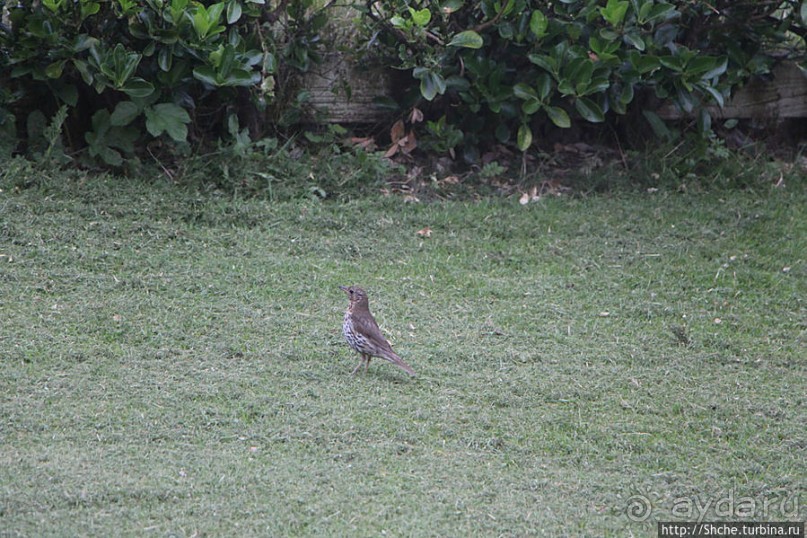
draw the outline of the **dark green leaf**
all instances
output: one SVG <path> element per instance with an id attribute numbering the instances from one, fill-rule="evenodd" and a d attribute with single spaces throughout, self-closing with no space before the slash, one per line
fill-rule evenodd
<path id="1" fill-rule="evenodd" d="M 561 128 L 568 128 L 572 125 L 569 117 L 565 110 L 561 108 L 552 106 L 545 106 L 544 109 L 551 121 L 557 126 Z"/>
<path id="2" fill-rule="evenodd" d="M 243 55 L 243 60 L 248 66 L 253 67 L 261 64 L 264 58 L 264 53 L 261 51 L 255 49 L 246 51 Z"/>
<path id="3" fill-rule="evenodd" d="M 126 127 L 112 127 L 107 134 L 106 139 L 108 146 L 117 148 L 123 150 L 125 153 L 130 154 L 134 152 L 134 143 L 137 139 L 139 135 L 139 131 L 131 126 Z"/>
<path id="4" fill-rule="evenodd" d="M 517 83 L 513 88 L 513 93 L 517 98 L 526 100 L 533 99 L 537 99 L 538 95 L 534 89 L 528 85 L 524 83 Z"/>
<path id="5" fill-rule="evenodd" d="M 186 111 L 180 107 L 172 103 L 161 103 L 151 107 L 147 107 L 144 111 L 146 115 L 146 128 L 151 135 L 156 138 L 165 132 L 174 140 L 181 143 L 187 139 L 187 128 L 186 124 L 190 122 L 190 118 Z"/>
<path id="6" fill-rule="evenodd" d="M 517 135 L 517 146 L 520 151 L 525 152 L 532 145 L 533 137 L 532 132 L 529 126 L 523 124 L 519 127 Z"/>
<path id="7" fill-rule="evenodd" d="M 57 79 L 61 77 L 66 60 L 62 60 L 51 63 L 45 69 L 45 73 L 48 78 Z"/>
<path id="8" fill-rule="evenodd" d="M 72 49 L 74 53 L 82 52 L 97 44 L 99 40 L 86 34 L 80 34 L 75 40 Z"/>
<path id="9" fill-rule="evenodd" d="M 631 31 L 624 34 L 624 41 L 631 45 L 635 48 L 640 51 L 644 51 L 646 47 L 645 43 L 642 37 L 638 31 Z"/>
<path id="10" fill-rule="evenodd" d="M 260 82 L 261 78 L 260 73 L 237 68 L 232 70 L 228 76 L 223 80 L 222 85 L 225 86 L 239 86 L 246 87 L 256 85 Z"/>
<path id="11" fill-rule="evenodd" d="M 641 74 L 647 74 L 653 72 L 661 67 L 661 63 L 658 57 L 650 55 L 642 55 L 638 53 L 630 56 L 630 61 L 636 71 Z"/>
<path id="12" fill-rule="evenodd" d="M 448 15 L 459 10 L 463 5 L 463 0 L 445 0 L 440 3 L 440 8 L 441 12 Z"/>
<path id="13" fill-rule="evenodd" d="M 89 16 L 94 15 L 98 13 L 100 9 L 100 5 L 96 2 L 81 2 L 80 11 L 80 18 L 83 20 Z"/>
<path id="14" fill-rule="evenodd" d="M 612 42 L 620 38 L 620 34 L 609 28 L 601 28 L 598 32 L 601 38 L 608 42 Z"/>
<path id="15" fill-rule="evenodd" d="M 650 1 L 645 5 L 652 5 L 650 12 L 646 19 L 646 22 L 655 22 L 669 17 L 674 15 L 674 11 L 675 9 L 673 5 L 666 3 L 658 3 L 654 5 Z"/>
<path id="16" fill-rule="evenodd" d="M 558 92 L 565 96 L 572 95 L 575 93 L 575 89 L 573 86 L 571 81 L 567 79 L 564 79 L 559 81 L 557 88 Z"/>
<path id="17" fill-rule="evenodd" d="M 698 97 L 693 94 L 692 89 L 686 87 L 681 79 L 679 79 L 674 81 L 675 92 L 674 101 L 680 108 L 682 110 L 688 114 L 692 113 L 692 112 L 699 103 Z"/>
<path id="18" fill-rule="evenodd" d="M 604 114 L 601 107 L 595 102 L 587 98 L 578 98 L 575 102 L 576 109 L 580 115 L 582 117 L 587 121 L 593 123 L 599 123 L 605 120 Z"/>
<path id="19" fill-rule="evenodd" d="M 220 80 L 226 80 L 234 66 L 235 56 L 235 48 L 229 44 L 224 46 L 220 57 L 220 61 L 217 67 L 217 78 Z"/>
<path id="20" fill-rule="evenodd" d="M 446 87 L 445 82 L 442 76 L 430 70 L 419 67 L 413 70 L 413 76 L 421 80 L 420 85 L 421 94 L 426 100 L 431 101 L 439 94 L 442 95 L 445 91 Z"/>
<path id="21" fill-rule="evenodd" d="M 446 89 L 461 92 L 465 92 L 469 90 L 471 86 L 470 82 L 465 77 L 461 77 L 457 75 L 452 75 L 446 79 Z"/>
<path id="22" fill-rule="evenodd" d="M 722 75 L 726 72 L 728 64 L 728 60 L 726 57 L 722 57 L 719 61 L 713 68 L 702 75 L 702 79 L 709 80 Z"/>
<path id="23" fill-rule="evenodd" d="M 220 19 L 225 7 L 224 2 L 220 2 L 215 4 L 208 6 L 207 10 L 208 20 L 212 26 L 217 24 Z"/>
<path id="24" fill-rule="evenodd" d="M 530 116 L 534 114 L 540 110 L 543 104 L 537 99 L 529 99 L 525 101 L 522 105 L 522 110 L 525 115 Z"/>
<path id="25" fill-rule="evenodd" d="M 152 94 L 154 87 L 151 83 L 139 77 L 135 77 L 128 80 L 119 90 L 125 93 L 131 97 L 146 97 Z"/>
<path id="26" fill-rule="evenodd" d="M 514 39 L 515 35 L 515 30 L 513 26 L 510 22 L 500 22 L 497 26 L 500 37 L 505 40 L 509 41 Z"/>
<path id="27" fill-rule="evenodd" d="M 701 135 L 708 135 L 711 131 L 712 119 L 708 111 L 704 108 L 705 109 L 701 109 L 698 119 L 698 129 Z"/>
<path id="28" fill-rule="evenodd" d="M 658 58 L 658 60 L 662 66 L 676 72 L 681 72 L 685 69 L 682 61 L 680 57 L 676 56 L 662 56 Z"/>
<path id="29" fill-rule="evenodd" d="M 121 101 L 116 106 L 110 117 L 110 124 L 113 126 L 125 126 L 132 122 L 140 113 L 139 107 L 131 101 Z"/>
<path id="30" fill-rule="evenodd" d="M 529 25 L 531 31 L 537 40 L 543 38 L 546 34 L 548 26 L 548 19 L 539 9 L 532 12 Z"/>
<path id="31" fill-rule="evenodd" d="M 172 48 L 166 47 L 161 47 L 158 53 L 157 57 L 158 61 L 158 65 L 161 70 L 165 72 L 169 72 L 171 68 L 173 59 L 173 52 Z"/>
<path id="32" fill-rule="evenodd" d="M 698 56 L 688 62 L 685 67 L 685 74 L 689 77 L 693 77 L 702 75 L 716 68 L 719 62 L 717 58 L 708 56 Z"/>
<path id="33" fill-rule="evenodd" d="M 263 59 L 263 68 L 266 73 L 271 74 L 276 73 L 277 69 L 277 59 L 275 55 L 270 52 L 265 52 Z"/>
<path id="34" fill-rule="evenodd" d="M 541 73 L 537 78 L 537 84 L 538 94 L 541 101 L 546 101 L 551 92 L 552 87 L 551 84 L 551 79 L 549 75 L 545 73 Z"/>
<path id="35" fill-rule="evenodd" d="M 640 24 L 645 24 L 652 8 L 654 7 L 654 3 L 651 1 L 645 1 L 641 6 L 638 11 L 637 15 L 637 19 Z"/>
<path id="36" fill-rule="evenodd" d="M 667 139 L 667 141 L 671 141 L 675 138 L 673 132 L 668 128 L 664 122 L 655 112 L 648 110 L 643 110 L 642 112 L 655 134 L 657 138 Z"/>
<path id="37" fill-rule="evenodd" d="M 468 30 L 456 34 L 448 44 L 448 45 L 473 49 L 480 49 L 483 45 L 483 38 L 476 32 L 472 30 Z"/>
<path id="38" fill-rule="evenodd" d="M 92 137 L 92 133 L 88 132 L 85 137 L 90 136 L 87 140 L 89 144 L 88 150 L 91 157 L 99 157 L 107 164 L 111 166 L 119 166 L 123 164 L 123 159 L 119 151 L 113 149 L 108 146 L 97 143 Z"/>
<path id="39" fill-rule="evenodd" d="M 227 5 L 227 20 L 228 24 L 235 24 L 241 17 L 242 12 L 242 8 L 240 2 L 236 0 L 230 0 Z"/>
<path id="40" fill-rule="evenodd" d="M 724 98 L 722 94 L 715 88 L 710 85 L 702 85 L 702 89 L 710 95 L 721 108 L 725 107 L 724 106 Z"/>
<path id="41" fill-rule="evenodd" d="M 613 26 L 620 26 L 625 17 L 629 4 L 628 0 L 608 0 L 606 6 L 599 8 L 600 12 L 605 20 Z"/>
<path id="42" fill-rule="evenodd" d="M 634 88 L 632 84 L 625 84 L 622 88 L 620 93 L 619 100 L 622 104 L 626 105 L 633 101 L 634 95 Z"/>
<path id="43" fill-rule="evenodd" d="M 528 58 L 530 62 L 540 67 L 551 74 L 555 77 L 557 77 L 558 71 L 558 62 L 553 57 L 545 55 L 533 54 L 529 54 Z"/>
<path id="44" fill-rule="evenodd" d="M 204 83 L 215 87 L 220 85 L 217 79 L 215 70 L 210 66 L 200 66 L 193 69 L 193 76 L 198 80 Z"/>
<path id="45" fill-rule="evenodd" d="M 75 85 L 71 84 L 54 84 L 54 91 L 61 101 L 74 108 L 78 102 L 78 91 Z"/>

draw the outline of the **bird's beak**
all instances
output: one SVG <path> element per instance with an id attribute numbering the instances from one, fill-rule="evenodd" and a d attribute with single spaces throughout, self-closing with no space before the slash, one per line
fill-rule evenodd
<path id="1" fill-rule="evenodd" d="M 339 286 L 339 289 L 345 292 L 348 292 L 348 287 L 346 286 Z"/>

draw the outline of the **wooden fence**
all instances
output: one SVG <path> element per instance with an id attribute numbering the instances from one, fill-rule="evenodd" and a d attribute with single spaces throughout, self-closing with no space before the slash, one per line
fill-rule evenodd
<path id="1" fill-rule="evenodd" d="M 379 68 L 368 68 L 351 63 L 339 55 L 334 54 L 326 57 L 325 61 L 305 77 L 304 85 L 311 94 L 310 104 L 319 119 L 333 123 L 372 123 L 389 119 L 389 112 L 375 105 L 373 100 L 379 96 L 390 96 L 393 92 L 393 77 L 390 71 Z M 807 117 L 807 76 L 795 64 L 786 62 L 779 65 L 773 70 L 770 80 L 754 79 L 738 90 L 722 109 L 716 106 L 710 108 L 714 118 L 755 118 L 778 119 Z M 664 120 L 682 118 L 682 112 L 672 105 L 664 105 L 657 111 Z"/>

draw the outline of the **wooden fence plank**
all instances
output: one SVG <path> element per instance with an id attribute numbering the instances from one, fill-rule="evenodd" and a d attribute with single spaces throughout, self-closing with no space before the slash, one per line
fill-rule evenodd
<path id="1" fill-rule="evenodd" d="M 767 82 L 757 78 L 738 90 L 722 109 L 717 106 L 708 107 L 714 118 L 757 118 L 778 119 L 807 117 L 807 78 L 794 63 L 784 62 L 772 69 L 773 79 Z M 687 116 L 672 105 L 665 105 L 658 112 L 660 117 L 667 119 L 676 119 Z"/>

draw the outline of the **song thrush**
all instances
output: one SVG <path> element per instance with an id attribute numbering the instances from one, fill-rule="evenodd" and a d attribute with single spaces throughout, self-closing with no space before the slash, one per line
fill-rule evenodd
<path id="1" fill-rule="evenodd" d="M 353 370 L 352 374 L 356 373 L 363 364 L 367 371 L 371 357 L 377 357 L 389 361 L 411 375 L 415 375 L 414 370 L 399 357 L 392 349 L 389 343 L 382 334 L 376 322 L 369 309 L 369 304 L 366 292 L 362 288 L 355 286 L 340 286 L 341 290 L 345 291 L 349 299 L 349 305 L 345 313 L 343 324 L 343 334 L 349 346 L 361 355 L 361 361 Z"/>

